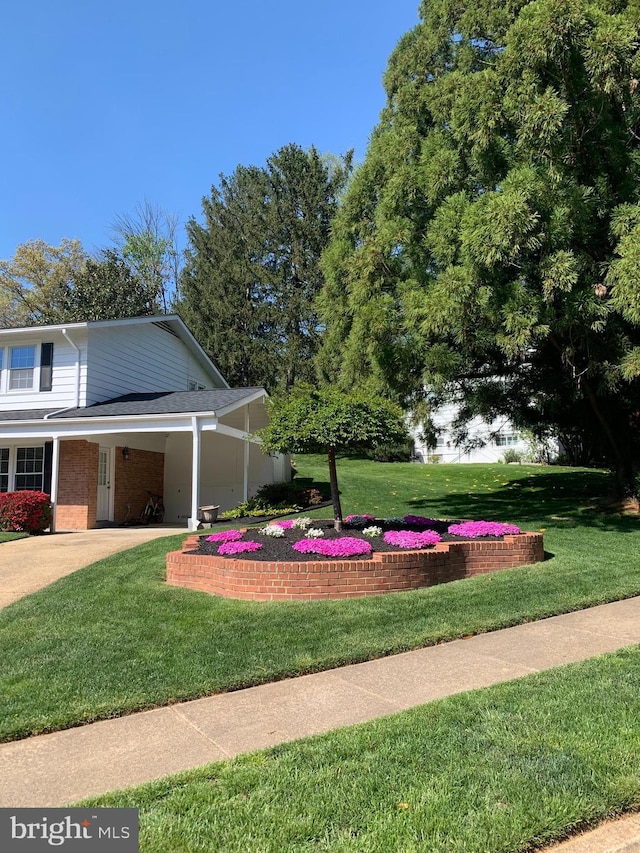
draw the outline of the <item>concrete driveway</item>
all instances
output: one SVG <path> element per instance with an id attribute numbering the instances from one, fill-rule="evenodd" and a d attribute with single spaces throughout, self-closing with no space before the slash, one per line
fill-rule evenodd
<path id="1" fill-rule="evenodd" d="M 170 526 L 135 528 L 106 528 L 75 532 L 36 536 L 0 544 L 0 608 L 5 606 L 59 579 L 100 559 L 159 537 L 180 533 L 187 535 L 186 527 Z"/>

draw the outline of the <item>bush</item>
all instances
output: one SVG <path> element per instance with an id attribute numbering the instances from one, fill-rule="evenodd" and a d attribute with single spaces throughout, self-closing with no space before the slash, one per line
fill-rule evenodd
<path id="1" fill-rule="evenodd" d="M 290 514 L 306 507 L 319 505 L 326 499 L 318 488 L 308 487 L 292 482 L 267 483 L 260 487 L 254 496 L 232 509 L 221 513 L 219 517 L 226 520 L 248 516 L 257 517 L 281 514 Z"/>
<path id="2" fill-rule="evenodd" d="M 503 461 L 505 464 L 522 463 L 522 453 L 512 448 L 509 448 L 504 452 L 503 457 Z"/>
<path id="3" fill-rule="evenodd" d="M 414 451 L 414 443 L 412 438 L 401 442 L 382 444 L 364 451 L 362 455 L 366 458 L 379 462 L 389 463 L 394 462 L 410 462 Z"/>
<path id="4" fill-rule="evenodd" d="M 264 484 L 258 489 L 253 499 L 257 505 L 264 507 L 277 507 L 282 504 L 293 505 L 298 505 L 302 507 L 322 503 L 325 499 L 319 489 L 312 487 L 307 487 L 300 483 L 293 481 Z"/>
<path id="5" fill-rule="evenodd" d="M 25 490 L 0 494 L 0 530 L 15 532 L 27 532 L 31 534 L 41 533 L 51 525 L 52 509 L 49 495 L 42 492 Z"/>

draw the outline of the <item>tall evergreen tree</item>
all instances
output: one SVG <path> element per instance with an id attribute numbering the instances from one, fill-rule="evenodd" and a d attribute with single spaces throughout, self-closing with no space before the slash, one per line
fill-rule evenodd
<path id="1" fill-rule="evenodd" d="M 211 197 L 203 199 L 204 223 L 191 219 L 187 226 L 189 241 L 185 269 L 181 279 L 179 311 L 231 384 L 243 386 L 291 387 L 295 381 L 313 378 L 313 360 L 319 341 L 319 322 L 313 302 L 323 283 L 318 259 L 329 240 L 331 223 L 351 168 L 351 155 L 327 163 L 313 147 L 307 151 L 294 144 L 283 147 L 268 159 L 264 167 L 239 166 L 230 177 L 220 176 L 219 185 L 212 188 Z"/>
<path id="2" fill-rule="evenodd" d="M 339 369 L 344 386 L 366 381 L 409 401 L 428 389 L 461 394 L 464 415 L 507 416 L 541 434 L 551 425 L 579 449 L 583 460 L 607 463 L 617 471 L 620 487 L 637 488 L 635 478 L 640 465 L 640 182 L 640 5 L 637 0 L 422 0 L 420 24 L 399 42 L 386 71 L 387 105 L 374 132 L 366 160 L 353 179 L 335 227 L 335 238 L 322 260 L 328 283 L 322 296 L 322 315 L 329 326 L 319 364 L 327 376 Z"/>

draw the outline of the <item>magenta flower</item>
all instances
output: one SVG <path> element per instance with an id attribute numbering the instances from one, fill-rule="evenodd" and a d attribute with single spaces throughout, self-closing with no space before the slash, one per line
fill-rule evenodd
<path id="1" fill-rule="evenodd" d="M 302 539 L 292 545 L 293 549 L 301 553 L 314 553 L 328 557 L 348 557 L 361 555 L 371 553 L 372 547 L 369 542 L 359 539 L 351 537 L 342 537 L 333 540 L 313 539 Z"/>
<path id="2" fill-rule="evenodd" d="M 254 541 L 229 541 L 222 544 L 218 549 L 218 554 L 228 556 L 247 552 L 251 552 L 259 550 L 262 548 L 262 544 Z"/>
<path id="3" fill-rule="evenodd" d="M 404 518 L 404 522 L 408 524 L 418 526 L 429 527 L 435 523 L 435 520 L 430 518 L 414 515 L 405 515 Z"/>
<path id="4" fill-rule="evenodd" d="M 453 524 L 449 526 L 448 531 L 450 534 L 466 538 L 476 538 L 486 536 L 500 536 L 518 534 L 522 532 L 520 528 L 515 525 L 505 523 L 481 521 L 471 521 L 457 524 Z"/>
<path id="5" fill-rule="evenodd" d="M 231 529 L 226 531 L 222 531 L 218 533 L 212 534 L 206 537 L 206 541 L 213 542 L 231 542 L 240 540 L 244 534 L 240 530 Z"/>
<path id="6" fill-rule="evenodd" d="M 286 520 L 282 521 L 277 521 L 271 522 L 271 523 L 281 527 L 283 529 L 290 529 L 294 526 L 294 521 L 292 520 Z"/>
<path id="7" fill-rule="evenodd" d="M 389 531 L 385 533 L 383 538 L 386 543 L 397 547 L 409 549 L 420 549 L 434 545 L 441 541 L 441 536 L 436 532 L 431 530 L 427 530 L 422 532 L 402 531 Z"/>

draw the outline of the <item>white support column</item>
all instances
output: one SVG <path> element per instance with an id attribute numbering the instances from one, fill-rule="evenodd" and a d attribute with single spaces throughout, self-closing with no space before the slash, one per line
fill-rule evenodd
<path id="1" fill-rule="evenodd" d="M 244 407 L 244 430 L 247 436 L 244 441 L 243 494 L 243 501 L 247 502 L 249 495 L 248 496 L 249 483 L 249 463 L 250 443 L 248 439 L 249 431 L 249 407 L 248 405 Z"/>
<path id="2" fill-rule="evenodd" d="M 200 469 L 201 441 L 200 426 L 197 416 L 192 416 L 192 479 L 191 502 L 191 516 L 188 520 L 188 528 L 190 531 L 197 530 L 199 522 L 199 503 L 200 481 Z"/>
<path id="3" fill-rule="evenodd" d="M 59 458 L 60 440 L 57 436 L 53 437 L 52 456 L 51 487 L 50 497 L 52 505 L 52 516 L 50 528 L 51 533 L 55 532 L 56 513 L 57 505 L 58 482 L 59 468 Z"/>

